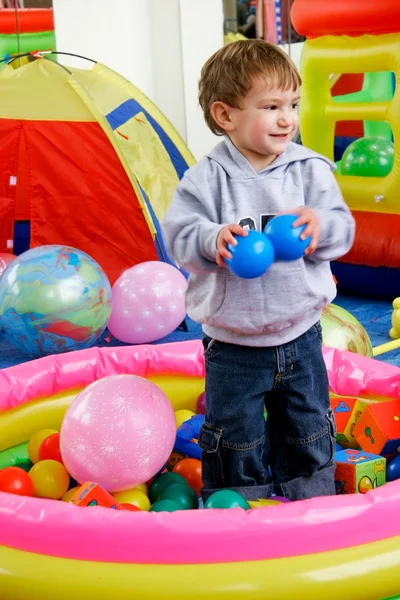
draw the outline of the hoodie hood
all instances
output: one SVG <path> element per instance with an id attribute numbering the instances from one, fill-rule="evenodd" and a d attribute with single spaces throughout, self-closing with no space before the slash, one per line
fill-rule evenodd
<path id="1" fill-rule="evenodd" d="M 329 165 L 332 172 L 336 169 L 336 165 L 331 161 L 325 157 L 301 145 L 290 142 L 284 153 L 277 157 L 275 161 L 262 170 L 257 172 L 252 166 L 245 156 L 237 149 L 228 136 L 226 136 L 223 141 L 214 148 L 211 152 L 206 156 L 220 165 L 231 179 L 240 178 L 253 179 L 262 176 L 267 173 L 283 168 L 295 162 L 313 159 L 319 159 Z"/>

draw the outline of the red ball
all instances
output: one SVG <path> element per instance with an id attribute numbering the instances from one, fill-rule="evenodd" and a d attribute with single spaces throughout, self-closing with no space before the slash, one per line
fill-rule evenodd
<path id="1" fill-rule="evenodd" d="M 121 505 L 124 509 L 129 511 L 134 512 L 138 511 L 141 512 L 141 509 L 138 507 L 137 506 L 126 503 L 122 503 Z"/>
<path id="2" fill-rule="evenodd" d="M 8 467 L 0 470 L 0 492 L 4 492 L 24 496 L 33 496 L 34 490 L 33 482 L 30 476 L 23 469 L 16 467 Z"/>
<path id="3" fill-rule="evenodd" d="M 39 451 L 39 461 L 48 460 L 54 460 L 63 464 L 60 448 L 60 433 L 54 433 L 49 436 L 44 440 L 40 446 Z"/>

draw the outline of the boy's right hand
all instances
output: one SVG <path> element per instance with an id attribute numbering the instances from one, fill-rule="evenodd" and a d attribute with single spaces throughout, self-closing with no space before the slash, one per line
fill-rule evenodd
<path id="1" fill-rule="evenodd" d="M 221 267 L 227 268 L 228 266 L 225 261 L 225 259 L 231 259 L 232 255 L 227 248 L 227 245 L 230 244 L 233 246 L 237 245 L 237 241 L 233 235 L 239 235 L 244 237 L 248 235 L 248 230 L 244 228 L 238 224 L 231 224 L 223 227 L 220 231 L 217 238 L 216 245 L 216 263 Z"/>

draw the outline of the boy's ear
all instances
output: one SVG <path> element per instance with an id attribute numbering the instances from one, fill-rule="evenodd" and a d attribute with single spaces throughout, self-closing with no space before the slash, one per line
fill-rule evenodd
<path id="1" fill-rule="evenodd" d="M 212 104 L 211 109 L 211 114 L 214 120 L 219 127 L 228 132 L 234 131 L 234 125 L 232 121 L 231 122 L 230 107 L 222 101 L 217 101 Z"/>

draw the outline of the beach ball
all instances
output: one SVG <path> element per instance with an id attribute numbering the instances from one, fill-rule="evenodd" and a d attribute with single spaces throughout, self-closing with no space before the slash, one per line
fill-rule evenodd
<path id="1" fill-rule="evenodd" d="M 0 253 L 0 278 L 1 278 L 5 270 L 8 266 L 16 257 L 15 255 L 8 253 Z"/>
<path id="2" fill-rule="evenodd" d="M 175 416 L 172 406 L 164 392 L 153 383 L 137 375 L 112 375 L 95 381 L 76 396 L 65 414 L 60 433 L 60 445 L 63 462 L 71 476 L 81 484 L 88 481 L 95 481 L 111 492 L 116 492 L 130 489 L 149 480 L 166 464 L 173 448 L 176 436 Z"/>
<path id="3" fill-rule="evenodd" d="M 185 300 L 185 294 L 187 287 L 187 281 L 180 271 L 171 265 L 158 261 L 149 261 L 137 265 L 125 271 L 113 286 L 113 306 L 108 328 L 112 335 L 119 340 L 128 343 L 137 344 L 148 343 L 162 338 L 174 331 L 183 321 L 186 315 Z"/>
<path id="4" fill-rule="evenodd" d="M 247 236 L 234 236 L 237 242 L 237 246 L 228 245 L 228 249 L 232 255 L 232 259 L 224 259 L 230 271 L 239 277 L 247 279 L 251 279 L 259 277 L 265 273 L 274 261 L 274 251 L 271 243 L 266 236 L 259 232 L 253 230 L 249 230 Z"/>
<path id="5" fill-rule="evenodd" d="M 57 245 L 49 245 L 31 249 L 17 257 L 6 270 L 0 280 L 0 329 L 5 337 L 18 349 L 33 357 L 92 347 L 106 327 L 111 311 L 111 287 L 106 275 L 100 266 L 90 256 L 72 247 Z"/>
<path id="6" fill-rule="evenodd" d="M 349 312 L 343 308 L 334 304 L 330 304 L 322 309 L 321 323 L 323 335 L 323 345 L 341 350 L 345 350 L 372 358 L 373 354 L 372 344 L 368 334 L 362 324 Z"/>
<path id="7" fill-rule="evenodd" d="M 394 161 L 394 144 L 389 140 L 376 136 L 374 137 L 366 137 L 360 138 L 352 142 L 346 149 L 341 160 L 341 174 L 346 175 L 372 177 L 383 177 L 389 174 L 392 169 Z"/>

